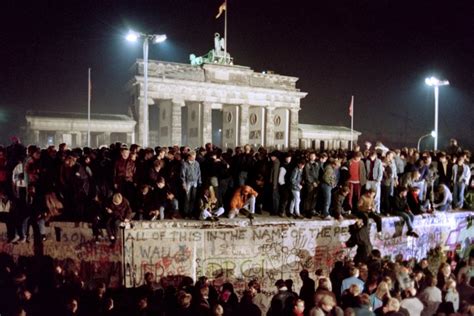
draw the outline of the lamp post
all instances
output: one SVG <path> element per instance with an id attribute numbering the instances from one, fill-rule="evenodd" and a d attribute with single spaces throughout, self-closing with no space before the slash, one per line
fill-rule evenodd
<path id="1" fill-rule="evenodd" d="M 433 77 L 427 78 L 426 77 L 425 82 L 428 86 L 432 86 L 434 87 L 435 109 L 435 115 L 434 130 L 435 134 L 434 139 L 434 150 L 437 151 L 438 147 L 438 105 L 439 87 L 442 86 L 449 85 L 449 81 L 447 80 L 440 80 L 435 77 L 431 76 Z"/>
<path id="2" fill-rule="evenodd" d="M 426 134 L 422 136 L 418 139 L 417 146 L 418 153 L 420 150 L 420 144 L 423 139 L 430 136 L 434 138 L 435 140 L 436 138 L 436 132 L 432 130 L 430 134 Z"/>
<path id="3" fill-rule="evenodd" d="M 144 91 L 143 96 L 144 100 L 143 117 L 143 123 L 141 127 L 142 131 L 142 139 L 141 139 L 143 147 L 148 147 L 149 126 L 148 91 L 148 62 L 149 40 L 153 43 L 159 43 L 164 42 L 168 37 L 164 34 L 147 34 L 130 31 L 129 32 L 126 37 L 127 41 L 134 42 L 138 41 L 139 38 L 143 38 L 143 45 L 144 81 Z"/>

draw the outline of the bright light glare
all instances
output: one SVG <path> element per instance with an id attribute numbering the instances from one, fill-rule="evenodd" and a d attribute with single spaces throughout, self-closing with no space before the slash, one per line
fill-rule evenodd
<path id="1" fill-rule="evenodd" d="M 436 132 L 435 131 L 431 131 L 431 135 L 434 139 L 436 136 Z"/>
<path id="2" fill-rule="evenodd" d="M 164 42 L 167 38 L 168 37 L 164 34 L 160 35 L 155 35 L 153 39 L 154 44 L 155 43 L 159 43 Z"/>
<path id="3" fill-rule="evenodd" d="M 425 83 L 429 86 L 440 86 L 449 85 L 449 81 L 445 80 L 440 80 L 437 78 L 432 76 L 432 77 L 427 78 L 425 79 Z"/>
<path id="4" fill-rule="evenodd" d="M 136 32 L 130 31 L 129 32 L 126 37 L 126 40 L 131 42 L 135 42 L 137 41 L 139 36 Z"/>

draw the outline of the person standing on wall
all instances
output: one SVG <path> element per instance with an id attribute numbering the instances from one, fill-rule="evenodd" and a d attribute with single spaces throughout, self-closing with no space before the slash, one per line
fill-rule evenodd
<path id="1" fill-rule="evenodd" d="M 351 211 L 356 207 L 361 195 L 362 187 L 366 185 L 367 178 L 365 166 L 363 161 L 361 160 L 363 155 L 360 151 L 355 153 L 353 158 L 351 158 L 348 162 L 349 177 L 348 182 L 350 191 L 349 192 L 348 201 Z"/>
<path id="2" fill-rule="evenodd" d="M 305 195 L 303 204 L 304 208 L 304 212 L 306 216 L 310 218 L 316 214 L 316 210 L 317 194 L 319 182 L 319 172 L 320 168 L 318 163 L 316 159 L 316 152 L 310 152 L 309 156 L 309 160 L 306 164 L 304 168 L 303 178 L 304 180 L 304 191 Z"/>
<path id="3" fill-rule="evenodd" d="M 381 160 L 377 156 L 376 150 L 369 151 L 369 155 L 365 163 L 366 167 L 367 180 L 366 183 L 366 190 L 372 189 L 375 193 L 374 202 L 374 213 L 380 213 L 381 188 L 381 183 L 383 176 L 383 168 Z"/>
<path id="4" fill-rule="evenodd" d="M 201 184 L 201 172 L 199 162 L 196 161 L 196 151 L 190 151 L 186 160 L 187 161 L 183 161 L 181 168 L 181 177 L 183 188 L 185 192 L 185 201 L 183 211 L 183 218 L 192 218 L 194 214 L 194 210 L 196 202 L 197 189 Z"/>
<path id="5" fill-rule="evenodd" d="M 305 160 L 299 160 L 297 166 L 292 170 L 290 181 L 291 185 L 292 199 L 290 205 L 290 214 L 296 219 L 300 219 L 304 218 L 301 215 L 300 210 L 301 194 L 301 190 L 303 187 L 302 183 L 303 179 L 303 169 L 305 166 Z"/>
<path id="6" fill-rule="evenodd" d="M 270 177 L 269 182 L 271 186 L 272 198 L 272 208 L 270 214 L 273 215 L 277 215 L 279 210 L 280 200 L 279 190 L 278 185 L 278 181 L 280 169 L 280 161 L 278 157 L 278 151 L 272 151 L 270 154 L 271 167 L 270 172 Z"/>

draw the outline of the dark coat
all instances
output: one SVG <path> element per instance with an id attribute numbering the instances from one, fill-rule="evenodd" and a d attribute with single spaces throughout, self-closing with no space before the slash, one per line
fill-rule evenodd
<path id="1" fill-rule="evenodd" d="M 132 211 L 130 205 L 128 201 L 124 196 L 122 201 L 123 202 L 118 205 L 113 204 L 115 203 L 110 202 L 108 206 L 112 211 L 111 217 L 112 216 L 118 219 L 122 220 L 122 221 L 126 219 L 131 219 Z"/>
<path id="2" fill-rule="evenodd" d="M 354 262 L 358 263 L 361 262 L 366 262 L 372 250 L 372 245 L 370 239 L 369 232 L 371 227 L 367 225 L 360 227 L 355 224 L 349 226 L 350 237 L 346 244 L 347 246 L 352 248 L 357 245 L 357 250 L 356 255 L 354 258 Z"/>
<path id="3" fill-rule="evenodd" d="M 283 316 L 288 315 L 292 307 L 292 301 L 296 298 L 293 293 L 287 290 L 279 290 L 278 293 L 273 296 L 270 307 L 267 313 L 267 316 Z"/>

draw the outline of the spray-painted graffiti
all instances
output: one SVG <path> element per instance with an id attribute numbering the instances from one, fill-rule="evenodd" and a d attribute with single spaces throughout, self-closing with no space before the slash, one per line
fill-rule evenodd
<path id="1" fill-rule="evenodd" d="M 99 280 L 110 286 L 120 286 L 123 278 L 121 273 L 122 257 L 122 247 L 118 241 L 113 247 L 106 241 L 96 243 L 93 238 L 92 231 L 87 225 L 77 226 L 67 223 L 53 222 L 47 229 L 47 239 L 42 245 L 42 253 L 53 258 L 57 264 L 65 265 L 76 272 L 86 281 Z M 33 239 L 26 243 L 22 243 L 16 244 L 8 243 L 5 224 L 0 225 L 0 252 L 4 252 L 9 254 L 16 258 L 20 256 L 31 256 L 35 255 L 35 249 Z"/>
<path id="2" fill-rule="evenodd" d="M 230 281 L 244 284 L 251 279 L 259 279 L 265 291 L 272 291 L 274 282 L 278 279 L 292 278 L 295 282 L 295 287 L 299 286 L 298 274 L 303 268 L 312 272 L 319 268 L 328 272 L 335 262 L 351 255 L 356 251 L 346 247 L 345 242 L 349 237 L 348 227 L 353 221 L 332 222 L 314 221 L 297 221 L 290 224 L 283 222 L 254 224 L 253 226 L 228 228 L 230 222 L 225 227 L 187 228 L 171 228 L 161 229 L 157 226 L 152 229 L 135 228 L 125 233 L 125 257 L 127 269 L 125 279 L 127 286 L 142 284 L 144 272 L 153 272 L 156 277 L 185 274 L 194 277 L 205 275 L 216 282 Z M 407 237 L 399 218 L 391 217 L 383 219 L 383 238 L 375 239 L 375 225 L 371 230 L 374 247 L 380 249 L 384 255 L 392 255 L 401 254 L 406 257 L 423 258 L 432 247 L 445 243 L 451 231 L 459 231 L 456 236 L 461 235 L 463 230 L 460 224 L 468 214 L 461 216 L 454 214 L 440 214 L 436 216 L 416 217 L 415 226 L 420 235 L 418 239 Z M 401 233 L 400 237 L 393 237 L 397 233 Z"/>
<path id="3" fill-rule="evenodd" d="M 186 275 L 195 278 L 204 274 L 217 284 L 229 281 L 242 290 L 250 279 L 259 279 L 265 292 L 273 292 L 275 280 L 291 278 L 295 281 L 295 289 L 300 286 L 298 273 L 304 268 L 313 273 L 318 269 L 329 271 L 335 262 L 353 254 L 356 249 L 349 249 L 344 245 L 349 237 L 348 226 L 354 221 L 300 221 L 274 220 L 270 222 L 256 219 L 251 225 L 242 225 L 240 221 L 224 220 L 211 226 L 205 223 L 182 221 L 144 222 L 123 230 L 123 242 L 121 237 L 113 247 L 107 241 L 94 243 L 91 229 L 86 225 L 76 227 L 70 223 L 52 223 L 48 230 L 48 239 L 42 247 L 43 253 L 52 257 L 59 263 L 67 263 L 81 275 L 85 281 L 100 280 L 112 286 L 117 286 L 124 282 L 126 286 L 137 286 L 143 283 L 145 273 L 152 272 L 157 280 L 170 284 L 179 283 Z M 380 249 L 383 255 L 424 258 L 429 250 L 439 245 L 451 250 L 473 243 L 474 227 L 467 225 L 467 219 L 473 212 L 460 212 L 415 217 L 414 226 L 420 238 L 406 237 L 406 229 L 398 217 L 383 217 L 383 238 L 375 238 L 375 224 L 371 228 L 371 238 L 374 248 Z M 16 256 L 34 256 L 33 242 L 14 245 L 7 242 L 5 225 L 0 225 L 0 251 Z"/>

